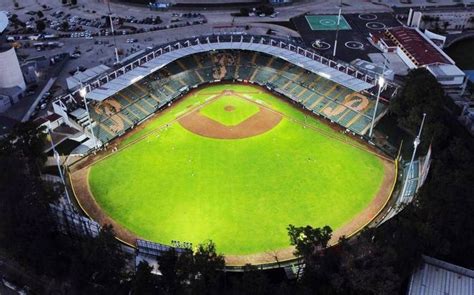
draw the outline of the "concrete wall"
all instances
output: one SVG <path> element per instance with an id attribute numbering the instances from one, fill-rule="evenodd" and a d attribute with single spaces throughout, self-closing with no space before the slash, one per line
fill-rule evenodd
<path id="1" fill-rule="evenodd" d="M 418 67 L 414 64 L 414 62 L 399 48 L 401 47 L 397 47 L 396 53 L 402 60 L 410 69 L 414 69 Z"/>

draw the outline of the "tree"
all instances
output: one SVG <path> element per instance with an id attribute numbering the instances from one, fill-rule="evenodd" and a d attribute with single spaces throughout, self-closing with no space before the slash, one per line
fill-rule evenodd
<path id="1" fill-rule="evenodd" d="M 162 287 L 165 293 L 170 294 L 177 294 L 182 293 L 191 274 L 192 255 L 192 251 L 188 250 L 178 255 L 175 248 L 171 248 L 161 256 L 159 260 L 159 269 L 162 274 Z"/>
<path id="2" fill-rule="evenodd" d="M 316 268 L 320 261 L 319 257 L 326 248 L 332 234 L 332 230 L 329 226 L 325 226 L 322 228 L 313 228 L 308 225 L 304 227 L 296 227 L 290 224 L 287 228 L 288 234 L 290 238 L 290 244 L 295 246 L 294 256 L 301 257 L 305 265 L 305 273 L 309 273 Z M 300 269 L 298 269 L 297 280 L 300 276 Z"/>
<path id="3" fill-rule="evenodd" d="M 154 24 L 158 24 L 162 23 L 162 21 L 160 17 L 158 16 L 156 16 L 153 21 Z"/>
<path id="4" fill-rule="evenodd" d="M 222 271 L 224 267 L 225 263 L 224 257 L 216 252 L 216 245 L 211 241 L 199 245 L 194 253 L 189 249 L 179 252 L 172 248 L 163 255 L 159 260 L 160 269 L 162 276 L 163 289 L 165 293 L 174 294 L 178 294 L 185 293 L 188 288 L 197 294 L 206 293 L 214 293 L 219 291 L 219 281 L 223 274 Z"/>
<path id="5" fill-rule="evenodd" d="M 80 250 L 72 263 L 71 275 L 75 284 L 75 289 L 86 292 L 111 293 L 119 293 L 121 289 L 125 287 L 123 283 L 128 278 L 128 274 L 126 270 L 126 264 L 127 254 L 122 250 L 120 242 L 115 237 L 113 227 L 109 225 L 105 225 L 101 230 L 98 237 L 86 239 L 81 244 Z"/>
<path id="6" fill-rule="evenodd" d="M 29 122 L 17 125 L 8 136 L 0 141 L 0 167 L 8 168 L 8 172 L 0 174 L 0 233 L 0 246 L 21 263 L 27 264 L 29 268 L 41 274 L 48 273 L 50 274 L 61 268 L 61 254 L 56 251 L 56 244 L 59 238 L 49 207 L 49 200 L 56 199 L 48 195 L 49 192 L 45 191 L 40 178 L 40 171 L 45 161 L 43 151 L 46 140 L 46 135 L 43 128 L 38 128 L 33 124 Z"/>
<path id="7" fill-rule="evenodd" d="M 137 267 L 132 283 L 131 290 L 132 294 L 142 295 L 155 294 L 159 294 L 160 289 L 159 280 L 157 275 L 152 274 L 153 267 L 148 264 L 147 262 L 141 261 Z"/>
<path id="8" fill-rule="evenodd" d="M 243 16 L 248 16 L 250 12 L 250 10 L 248 8 L 244 7 L 240 9 L 240 14 Z"/>
<path id="9" fill-rule="evenodd" d="M 274 13 L 275 10 L 273 6 L 267 5 L 262 5 L 258 7 L 257 6 L 257 11 L 259 11 L 259 13 L 262 13 L 266 15 L 270 15 Z"/>
<path id="10" fill-rule="evenodd" d="M 304 261 L 309 263 L 309 258 L 322 250 L 326 249 L 328 243 L 332 235 L 332 230 L 329 226 L 325 226 L 322 228 L 313 228 L 308 225 L 304 227 L 297 227 L 290 224 L 287 228 L 288 234 L 290 238 L 290 244 L 295 246 L 296 250 L 294 255 L 303 257 Z"/>
<path id="11" fill-rule="evenodd" d="M 42 11 L 38 11 L 37 14 L 38 18 L 43 18 L 44 16 L 43 12 Z"/>
<path id="12" fill-rule="evenodd" d="M 46 26 L 45 22 L 41 20 L 37 20 L 39 21 L 36 21 L 36 27 L 39 32 L 43 32 L 45 30 Z"/>
<path id="13" fill-rule="evenodd" d="M 77 5 L 77 0 L 70 0 L 71 5 Z"/>
<path id="14" fill-rule="evenodd" d="M 191 282 L 194 290 L 200 290 L 203 292 L 207 290 L 215 290 L 219 287 L 218 283 L 225 265 L 225 261 L 223 255 L 217 253 L 215 242 L 209 241 L 205 243 L 198 245 L 197 251 L 194 254 L 194 270 L 195 276 L 192 277 Z"/>
<path id="15" fill-rule="evenodd" d="M 447 132 L 446 125 L 447 114 L 444 108 L 447 102 L 447 99 L 442 88 L 435 78 L 425 69 L 420 68 L 411 71 L 406 78 L 406 84 L 398 96 L 390 103 L 390 110 L 397 116 L 399 125 L 409 130 L 413 135 L 417 133 L 423 114 L 427 113 L 425 124 L 425 131 L 423 132 L 422 143 L 425 148 L 429 145 L 431 141 L 436 142 L 445 141 Z"/>
<path id="16" fill-rule="evenodd" d="M 69 23 L 67 21 L 63 21 L 65 22 L 62 22 L 60 27 L 61 31 L 63 31 L 67 32 L 69 28 Z"/>
<path id="17" fill-rule="evenodd" d="M 259 271 L 257 267 L 249 264 L 244 266 L 244 270 L 241 282 L 238 286 L 242 294 L 266 294 L 270 288 L 270 285 L 268 279 L 265 274 L 261 271 Z"/>

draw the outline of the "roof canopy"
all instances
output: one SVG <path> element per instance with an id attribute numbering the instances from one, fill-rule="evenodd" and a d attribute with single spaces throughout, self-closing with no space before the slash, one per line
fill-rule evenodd
<path id="1" fill-rule="evenodd" d="M 411 278 L 409 288 L 408 295 L 422 295 L 426 294 L 437 295 L 455 294 L 458 295 L 472 295 L 474 291 L 474 271 L 458 266 L 427 256 L 423 256 L 423 263 L 414 273 Z"/>
<path id="2" fill-rule="evenodd" d="M 306 69 L 325 78 L 358 92 L 375 86 L 367 81 L 367 77 L 363 74 L 355 70 L 319 56 L 305 49 L 279 41 L 267 42 L 271 39 L 246 38 L 235 36 L 235 38 L 220 40 L 218 36 L 216 41 L 210 41 L 209 37 L 203 40 L 197 39 L 182 41 L 175 44 L 166 46 L 154 51 L 155 57 L 128 71 L 114 79 L 98 87 L 87 93 L 86 98 L 97 101 L 101 101 L 113 95 L 117 92 L 124 89 L 163 67 L 172 62 L 186 56 L 198 53 L 216 50 L 247 50 L 261 52 L 286 60 L 289 62 Z"/>

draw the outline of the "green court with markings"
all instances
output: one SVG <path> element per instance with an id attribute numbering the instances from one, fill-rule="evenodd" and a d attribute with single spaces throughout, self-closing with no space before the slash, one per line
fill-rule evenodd
<path id="1" fill-rule="evenodd" d="M 337 30 L 338 28 L 337 24 L 338 20 L 338 15 L 309 15 L 305 17 L 312 31 L 318 31 Z M 351 27 L 342 14 L 341 16 L 339 26 L 339 30 L 351 30 Z"/>

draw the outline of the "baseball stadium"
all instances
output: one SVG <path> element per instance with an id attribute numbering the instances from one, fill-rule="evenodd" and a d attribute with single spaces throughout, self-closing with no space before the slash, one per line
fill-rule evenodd
<path id="1" fill-rule="evenodd" d="M 227 36 L 203 36 L 151 49 L 135 60 L 62 99 L 59 104 L 75 124 L 79 125 L 95 140 L 96 149 L 68 167 L 70 187 L 76 202 L 86 216 L 102 225 L 112 224 L 119 240 L 135 248 L 146 243 L 165 248 L 178 244 L 195 245 L 210 240 L 216 243 L 218 252 L 224 254 L 228 266 L 242 266 L 248 263 L 257 265 L 295 259 L 287 232 L 288 225 L 321 227 L 329 224 L 334 231 L 331 243 L 335 245 L 341 236 L 351 237 L 374 221 L 389 201 L 397 179 L 397 161 L 367 142 L 370 128 L 387 112 L 387 106 L 383 101 L 376 106 L 377 81 L 351 68 L 320 56 L 310 48 L 303 48 L 286 40 L 257 36 Z"/>

